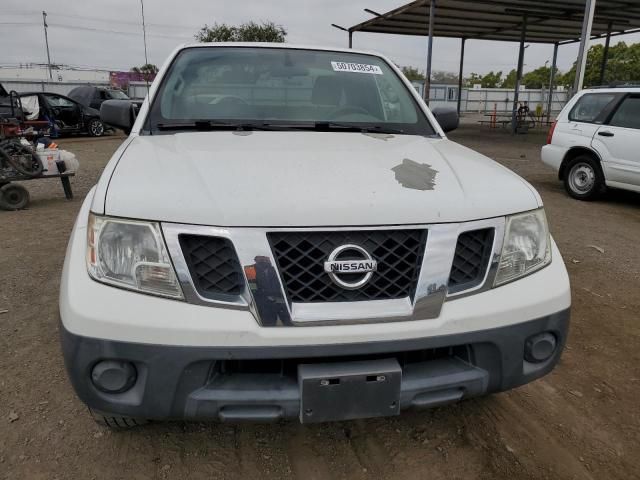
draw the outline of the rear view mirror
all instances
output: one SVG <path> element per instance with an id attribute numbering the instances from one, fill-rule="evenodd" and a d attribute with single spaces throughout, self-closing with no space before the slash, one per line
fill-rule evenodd
<path id="1" fill-rule="evenodd" d="M 107 100 L 102 103 L 100 110 L 100 116 L 103 123 L 119 128 L 125 131 L 125 133 L 129 134 L 137 116 L 139 105 L 136 103 L 129 100 Z"/>
<path id="2" fill-rule="evenodd" d="M 432 112 L 437 121 L 445 133 L 451 131 L 455 130 L 459 125 L 459 117 L 457 112 L 455 109 L 439 107 L 435 107 Z"/>

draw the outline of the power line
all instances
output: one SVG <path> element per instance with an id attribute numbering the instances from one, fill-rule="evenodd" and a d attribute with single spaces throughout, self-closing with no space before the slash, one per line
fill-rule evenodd
<path id="1" fill-rule="evenodd" d="M 109 19 L 101 17 L 95 17 L 71 14 L 59 15 L 64 18 L 72 18 L 102 23 L 127 25 L 136 26 L 140 26 L 137 22 L 118 19 Z M 200 27 L 190 25 L 186 25 L 155 23 L 146 23 L 146 26 L 150 27 L 173 28 L 195 29 Z M 28 16 L 33 15 L 30 13 L 21 13 L 17 14 L 5 14 L 2 16 L 9 16 L 13 15 Z M 58 15 L 52 14 L 48 14 L 48 17 L 54 18 Z M 0 23 L 0 25 L 7 24 L 15 24 L 15 22 L 9 22 L 5 23 Z M 41 13 L 39 12 L 34 12 L 34 15 Z"/>
<path id="2" fill-rule="evenodd" d="M 135 36 L 139 35 L 139 32 L 135 32 L 118 30 L 104 29 L 100 28 L 79 26 L 62 24 L 58 23 L 49 23 L 49 27 L 55 27 L 72 30 L 88 31 L 93 32 L 115 34 Z M 146 35 L 150 36 L 166 38 L 176 38 L 181 39 L 190 38 L 190 35 L 173 35 L 161 34 L 149 33 Z"/>
<path id="3" fill-rule="evenodd" d="M 40 23 L 32 22 L 0 22 L 0 25 L 7 26 L 40 26 Z"/>
<path id="4" fill-rule="evenodd" d="M 107 23 L 111 24 L 116 23 L 126 25 L 139 26 L 139 23 L 131 21 L 93 17 L 78 15 L 64 15 L 65 18 L 74 18 L 84 20 L 90 20 L 88 21 Z M 192 29 L 197 27 L 190 25 L 163 24 L 159 23 L 146 23 L 146 26 L 152 26 L 166 28 L 185 28 Z"/>
<path id="5" fill-rule="evenodd" d="M 137 32 L 117 30 L 71 25 L 56 23 L 48 23 L 49 27 L 54 27 L 71 30 L 87 31 L 91 32 L 136 36 L 140 34 Z M 192 34 L 176 35 L 151 33 L 147 33 L 147 36 L 162 38 L 171 38 L 184 40 L 193 38 Z M 30 22 L 29 23 L 15 22 L 0 22 L 0 25 L 8 26 L 37 27 L 41 27 L 43 24 Z"/>

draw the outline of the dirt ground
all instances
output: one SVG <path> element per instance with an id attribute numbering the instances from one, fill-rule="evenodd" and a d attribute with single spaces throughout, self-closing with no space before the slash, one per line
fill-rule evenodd
<path id="1" fill-rule="evenodd" d="M 573 295 L 572 325 L 568 346 L 557 369 L 545 378 L 513 391 L 427 411 L 409 412 L 394 418 L 304 426 L 294 423 L 274 425 L 239 425 L 188 423 L 157 424 L 122 433 L 113 433 L 94 424 L 67 381 L 58 341 L 57 299 L 60 274 L 69 233 L 82 200 L 123 138 L 61 140 L 60 144 L 78 155 L 83 169 L 72 182 L 76 197 L 72 202 L 65 200 L 58 180 L 27 182 L 33 201 L 28 211 L 0 212 L 0 479 L 89 479 L 210 478 L 397 479 L 640 479 L 640 195 L 613 191 L 600 201 L 590 204 L 570 199 L 552 173 L 538 160 L 545 133 L 512 137 L 504 131 L 469 124 L 450 135 L 453 139 L 493 157 L 529 180 L 543 196 L 550 224 L 571 276 Z"/>

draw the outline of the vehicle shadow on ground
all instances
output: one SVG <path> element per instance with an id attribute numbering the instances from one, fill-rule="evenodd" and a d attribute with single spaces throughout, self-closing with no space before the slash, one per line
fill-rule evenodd
<path id="1" fill-rule="evenodd" d="M 294 420 L 270 424 L 198 422 L 151 423 L 138 428 L 109 434 L 111 448 L 134 444 L 141 448 L 164 453 L 153 460 L 160 470 L 171 470 L 172 475 L 191 469 L 200 462 L 219 463 L 237 474 L 234 478 L 283 478 L 293 474 L 294 478 L 420 478 L 423 472 L 434 468 L 437 464 L 448 465 L 449 472 L 462 478 L 476 477 L 479 472 L 490 473 L 496 455 L 490 445 L 497 441 L 498 435 L 492 424 L 495 420 L 491 412 L 498 410 L 499 394 L 432 409 L 404 411 L 400 416 L 318 424 L 302 425 Z M 449 462 L 460 455 L 464 455 L 465 462 Z M 502 447 L 499 455 L 508 454 Z"/>
<path id="2" fill-rule="evenodd" d="M 597 201 L 603 202 L 607 202 L 613 204 L 628 206 L 633 207 L 640 207 L 640 193 L 631 191 L 616 189 L 610 189 Z"/>

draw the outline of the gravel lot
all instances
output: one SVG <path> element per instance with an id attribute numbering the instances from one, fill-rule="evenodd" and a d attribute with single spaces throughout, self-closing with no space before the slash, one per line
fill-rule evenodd
<path id="1" fill-rule="evenodd" d="M 450 137 L 490 156 L 527 178 L 543 196 L 552 230 L 570 272 L 573 294 L 572 326 L 568 346 L 557 369 L 547 377 L 511 392 L 422 412 L 409 412 L 394 418 L 305 426 L 290 422 L 281 425 L 159 424 L 115 434 L 95 425 L 67 382 L 58 342 L 57 295 L 66 242 L 79 206 L 123 137 L 61 140 L 61 146 L 78 154 L 82 170 L 72 182 L 76 198 L 67 202 L 57 179 L 26 183 L 33 199 L 28 211 L 0 212 L 0 479 L 49 479 L 248 478 L 361 479 L 365 478 L 494 479 L 623 479 L 640 478 L 640 271 L 640 195 L 614 191 L 601 201 L 589 204 L 570 199 L 554 176 L 538 159 L 544 132 L 512 137 L 503 130 L 493 130 L 468 123 Z"/>

